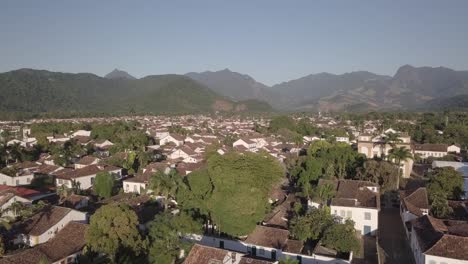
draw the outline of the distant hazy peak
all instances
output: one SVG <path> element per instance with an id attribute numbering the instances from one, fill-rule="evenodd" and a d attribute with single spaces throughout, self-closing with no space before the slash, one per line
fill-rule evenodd
<path id="1" fill-rule="evenodd" d="M 120 70 L 116 68 L 111 72 L 104 76 L 105 78 L 110 79 L 127 79 L 131 80 L 136 79 L 136 78 L 125 71 Z"/>

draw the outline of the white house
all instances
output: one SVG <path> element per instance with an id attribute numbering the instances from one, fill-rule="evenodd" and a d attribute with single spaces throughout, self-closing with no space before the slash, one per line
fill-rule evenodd
<path id="1" fill-rule="evenodd" d="M 84 190 L 88 189 L 92 187 L 97 173 L 102 172 L 108 172 L 112 175 L 117 179 L 120 179 L 122 175 L 121 168 L 113 166 L 97 165 L 91 165 L 80 169 L 70 170 L 65 169 L 55 172 L 54 175 L 56 178 L 56 185 L 60 186 L 64 185 L 69 188 L 73 188 L 73 181 L 79 184 L 79 188 Z"/>
<path id="2" fill-rule="evenodd" d="M 7 175 L 3 173 L 0 173 L 0 183 L 4 185 L 12 186 L 16 186 L 29 185 L 32 181 L 34 179 L 34 175 L 32 173 L 30 174 L 21 175 L 13 176 Z"/>
<path id="3" fill-rule="evenodd" d="M 257 144 L 256 142 L 250 139 L 242 139 L 242 138 L 237 140 L 233 143 L 233 147 L 240 146 L 242 146 L 249 150 L 252 150 L 256 148 Z"/>
<path id="4" fill-rule="evenodd" d="M 336 142 L 340 142 L 344 143 L 349 144 L 349 137 L 337 137 L 339 136 L 335 137 Z"/>
<path id="5" fill-rule="evenodd" d="M 94 146 L 100 149 L 107 149 L 112 146 L 114 145 L 111 141 L 107 140 L 99 140 L 94 143 Z"/>
<path id="6" fill-rule="evenodd" d="M 74 134 L 73 132 L 71 136 L 74 137 L 80 136 L 83 137 L 90 137 L 91 135 L 91 131 L 83 130 L 78 130 L 74 132 Z"/>
<path id="7" fill-rule="evenodd" d="M 185 238 L 195 243 L 210 247 L 220 248 L 245 254 L 250 256 L 268 260 L 277 263 L 275 261 L 288 258 L 298 260 L 303 264 L 318 264 L 333 263 L 340 264 L 351 263 L 352 257 L 351 252 L 349 259 L 343 259 L 331 256 L 326 256 L 315 253 L 309 255 L 302 254 L 303 244 L 301 241 L 288 239 L 289 231 L 282 229 L 258 225 L 255 229 L 244 241 L 220 237 L 216 237 L 205 235 L 189 235 Z"/>
<path id="8" fill-rule="evenodd" d="M 38 263 L 38 259 L 47 263 L 56 264 L 75 263 L 77 262 L 77 258 L 82 252 L 82 250 L 86 243 L 85 237 L 88 226 L 87 224 L 76 222 L 70 222 L 57 233 L 54 237 L 46 242 L 34 247 L 17 251 L 12 254 L 2 256 L 1 263 L 16 264 L 34 264 Z"/>
<path id="9" fill-rule="evenodd" d="M 196 154 L 193 150 L 187 147 L 181 147 L 183 148 L 176 149 L 170 154 L 168 156 L 169 159 L 185 159 L 190 157 Z"/>
<path id="10" fill-rule="evenodd" d="M 171 142 L 175 144 L 176 146 L 180 146 L 184 144 L 184 139 L 186 139 L 182 136 L 174 134 L 170 134 L 164 137 L 165 138 L 160 139 L 160 145 L 164 145 L 169 143 Z"/>
<path id="11" fill-rule="evenodd" d="M 466 235 L 466 226 L 468 222 L 464 221 L 444 221 L 440 219 L 437 219 L 428 215 L 425 215 L 416 219 L 411 222 L 410 244 L 416 264 L 440 264 L 445 263 L 464 264 L 468 264 L 468 238 Z"/>
<path id="12" fill-rule="evenodd" d="M 149 171 L 146 173 L 140 174 L 134 177 L 123 180 L 123 189 L 125 193 L 136 193 L 141 194 L 143 190 L 147 190 L 149 182 L 149 178 L 150 178 L 152 174 L 153 173 Z"/>
<path id="13" fill-rule="evenodd" d="M 303 136 L 303 141 L 306 143 L 312 142 L 317 140 L 321 140 L 321 138 L 316 136 Z"/>
<path id="14" fill-rule="evenodd" d="M 433 157 L 438 158 L 446 156 L 448 153 L 448 146 L 445 144 L 414 144 L 414 153 L 415 153 L 421 156 L 421 158 L 426 159 L 430 157 Z"/>
<path id="15" fill-rule="evenodd" d="M 97 163 L 101 160 L 100 159 L 92 156 L 84 156 L 86 157 L 82 157 L 79 161 L 74 164 L 75 169 L 79 169 L 92 165 L 99 164 Z"/>
<path id="16" fill-rule="evenodd" d="M 87 223 L 87 214 L 83 212 L 77 211 L 69 208 L 54 206 L 48 206 L 25 221 L 14 241 L 15 244 L 21 243 L 32 247 L 36 245 L 44 243 L 48 241 L 52 238 L 69 223 L 73 221 L 84 223 Z"/>
<path id="17" fill-rule="evenodd" d="M 378 185 L 367 181 L 347 180 L 341 180 L 337 181 L 329 180 L 320 180 L 318 185 L 331 185 L 336 191 L 335 197 L 329 202 L 331 214 L 338 216 L 344 221 L 346 219 L 352 219 L 355 225 L 355 229 L 359 231 L 364 235 L 375 235 L 378 228 L 378 219 L 380 208 L 380 197 Z"/>
<path id="18" fill-rule="evenodd" d="M 460 146 L 455 144 L 453 144 L 449 146 L 448 145 L 447 152 L 451 153 L 455 153 L 459 154 L 461 150 Z"/>
<path id="19" fill-rule="evenodd" d="M 428 196 L 426 188 L 422 187 L 414 190 L 410 190 L 400 191 L 400 215 L 403 223 L 406 227 L 406 223 L 411 221 L 417 218 L 429 214 L 429 207 Z"/>

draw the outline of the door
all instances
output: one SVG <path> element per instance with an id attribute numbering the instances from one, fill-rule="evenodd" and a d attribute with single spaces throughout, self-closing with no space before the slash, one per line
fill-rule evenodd
<path id="1" fill-rule="evenodd" d="M 219 248 L 224 249 L 224 241 L 219 241 Z"/>
<path id="2" fill-rule="evenodd" d="M 298 264 L 302 264 L 302 256 L 299 256 L 299 254 L 296 258 L 298 262 Z"/>
<path id="3" fill-rule="evenodd" d="M 271 258 L 272 260 L 276 260 L 276 250 L 272 250 L 271 254 Z"/>
<path id="4" fill-rule="evenodd" d="M 371 235 L 371 228 L 372 227 L 368 226 L 365 225 L 363 229 L 364 233 L 364 235 Z"/>
<path id="5" fill-rule="evenodd" d="M 256 248 L 254 245 L 252 248 L 252 256 L 256 256 Z"/>

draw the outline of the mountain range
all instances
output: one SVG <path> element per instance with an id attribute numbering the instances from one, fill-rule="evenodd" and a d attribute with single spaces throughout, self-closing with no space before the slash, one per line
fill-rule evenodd
<path id="1" fill-rule="evenodd" d="M 88 73 L 64 73 L 41 70 L 23 69 L 0 73 L 0 112 L 37 113 L 98 113 L 193 113 L 218 111 L 229 112 L 266 112 L 274 110 L 301 111 L 349 111 L 422 110 L 457 109 L 468 110 L 468 71 L 457 71 L 442 67 L 416 67 L 405 65 L 398 69 L 394 76 L 380 75 L 365 71 L 359 71 L 342 74 L 320 73 L 310 75 L 271 86 L 260 83 L 250 76 L 226 69 L 219 71 L 193 72 L 182 75 L 172 74 L 148 76 L 138 79 L 124 71 L 116 69 L 103 77 Z"/>
<path id="2" fill-rule="evenodd" d="M 379 75 L 366 71 L 358 71 L 339 75 L 328 73 L 311 74 L 301 78 L 274 85 L 269 87 L 256 81 L 250 76 L 226 70 L 214 72 L 188 73 L 187 76 L 205 85 L 217 93 L 230 97 L 234 100 L 245 99 L 256 99 L 266 101 L 276 109 L 294 111 L 361 111 L 439 109 L 448 107 L 459 108 L 468 108 L 462 104 L 466 95 L 468 99 L 468 71 L 457 71 L 442 67 L 414 67 L 407 64 L 398 69 L 394 76 Z"/>

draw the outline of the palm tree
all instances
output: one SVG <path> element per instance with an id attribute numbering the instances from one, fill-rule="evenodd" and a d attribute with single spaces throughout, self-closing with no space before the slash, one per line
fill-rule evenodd
<path id="1" fill-rule="evenodd" d="M 4 161 L 4 166 L 5 165 L 8 165 L 8 159 L 9 155 L 8 150 L 6 146 L 7 145 L 0 145 L 0 158 L 1 162 L 0 163 L 2 163 L 2 165 Z"/>
<path id="2" fill-rule="evenodd" d="M 14 143 L 16 144 L 13 144 L 8 147 L 8 151 L 11 158 L 15 160 L 16 162 L 21 161 L 22 157 L 22 149 L 19 143 Z"/>
<path id="3" fill-rule="evenodd" d="M 334 185 L 327 183 L 319 186 L 318 186 L 317 190 L 317 194 L 323 204 L 327 202 L 329 200 L 334 197 L 335 193 Z"/>
<path id="4" fill-rule="evenodd" d="M 384 135 L 382 139 L 383 141 L 382 146 L 383 150 L 382 151 L 382 155 L 384 155 L 385 149 L 387 145 L 390 145 L 392 149 L 396 148 L 396 143 L 398 143 L 402 142 L 402 141 L 399 136 L 399 134 L 390 132 Z"/>
<path id="5" fill-rule="evenodd" d="M 399 182 L 401 166 L 401 162 L 405 162 L 408 160 L 413 160 L 413 156 L 411 152 L 408 148 L 404 147 L 396 147 L 398 148 L 393 148 L 390 152 L 389 156 L 390 160 L 394 160 L 396 165 L 398 166 L 398 171 L 397 188 L 399 188 Z"/>
<path id="6" fill-rule="evenodd" d="M 170 197 L 174 196 L 180 181 L 179 180 L 179 176 L 175 170 L 171 170 L 168 174 L 158 171 L 150 178 L 149 183 L 149 189 L 158 195 L 165 197 L 166 201 Z M 167 205 L 164 201 L 165 210 Z"/>
<path id="7" fill-rule="evenodd" d="M 396 143 L 399 143 L 403 141 L 400 139 L 400 135 L 398 133 L 394 133 L 390 132 L 388 133 L 386 133 L 383 138 L 384 143 L 387 144 L 391 145 L 393 149 L 396 145 Z"/>

